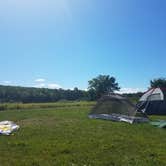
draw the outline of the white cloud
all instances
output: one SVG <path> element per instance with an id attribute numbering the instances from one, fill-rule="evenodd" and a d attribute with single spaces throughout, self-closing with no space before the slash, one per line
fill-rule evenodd
<path id="1" fill-rule="evenodd" d="M 43 88 L 54 89 L 58 89 L 62 88 L 62 86 L 58 84 L 54 83 L 48 83 L 48 81 L 47 81 L 43 78 L 39 78 L 35 80 L 34 81 L 36 85 L 34 85 L 34 87 L 39 88 Z"/>
<path id="2" fill-rule="evenodd" d="M 42 78 L 39 78 L 35 80 L 35 82 L 42 83 L 46 81 L 46 80 Z"/>
<path id="3" fill-rule="evenodd" d="M 46 88 L 46 84 L 42 83 L 40 83 L 36 85 L 33 87 L 40 88 Z"/>
<path id="4" fill-rule="evenodd" d="M 53 83 L 50 84 L 49 85 L 48 83 L 47 88 L 52 89 L 58 89 L 62 88 L 60 85 Z"/>
<path id="5" fill-rule="evenodd" d="M 13 82 L 9 81 L 4 81 L 5 84 L 11 84 Z"/>
<path id="6" fill-rule="evenodd" d="M 59 89 L 63 87 L 58 84 L 54 83 L 45 83 L 45 80 L 43 79 L 37 79 L 36 81 L 36 85 L 34 85 L 34 87 L 38 88 L 42 88 L 55 89 Z"/>
<path id="7" fill-rule="evenodd" d="M 62 89 L 69 90 L 74 90 L 74 88 L 64 88 Z"/>
<path id="8" fill-rule="evenodd" d="M 121 88 L 120 91 L 116 92 L 121 94 L 126 93 L 132 93 L 143 92 L 147 91 L 143 88 Z"/>

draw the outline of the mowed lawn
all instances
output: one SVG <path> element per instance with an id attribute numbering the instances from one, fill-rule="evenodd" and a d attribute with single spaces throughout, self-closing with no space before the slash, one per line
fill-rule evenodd
<path id="1" fill-rule="evenodd" d="M 121 122 L 111 122 L 111 121 L 88 119 L 87 116 L 92 106 L 87 104 L 88 105 L 74 104 L 76 105 L 62 107 L 38 109 L 9 110 L 0 112 L 0 120 L 11 120 L 20 125 L 20 129 L 11 136 L 0 136 L 0 165 L 5 166 L 166 166 L 166 129 L 160 129 L 147 124 L 133 124 L 133 125 Z M 161 118 L 166 119 L 166 116 Z"/>

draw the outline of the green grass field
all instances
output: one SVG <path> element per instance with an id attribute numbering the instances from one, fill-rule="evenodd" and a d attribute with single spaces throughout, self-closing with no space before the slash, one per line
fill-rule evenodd
<path id="1" fill-rule="evenodd" d="M 0 111 L 0 120 L 11 120 L 20 125 L 20 129 L 11 136 L 0 136 L 0 166 L 76 166 L 166 166 L 166 129 L 160 129 L 148 124 L 135 124 L 131 125 L 126 123 L 87 119 L 89 118 L 87 116 L 93 103 L 76 103 L 67 105 L 62 103 L 58 106 L 47 108 L 29 107 L 25 109 L 14 110 Z M 166 119 L 166 116 L 161 118 Z"/>

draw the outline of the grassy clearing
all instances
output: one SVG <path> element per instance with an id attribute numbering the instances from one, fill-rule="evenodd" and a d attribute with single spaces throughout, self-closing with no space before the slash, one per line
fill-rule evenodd
<path id="1" fill-rule="evenodd" d="M 87 115 L 91 106 L 87 105 L 74 106 L 39 109 L 15 110 L 4 111 L 0 112 L 0 120 L 12 120 L 21 126 L 21 129 L 12 136 L 0 136 L 0 165 L 7 166 L 15 165 L 18 166 L 83 166 L 134 166 L 166 166 L 166 130 L 153 127 L 148 124 L 136 124 L 132 125 L 124 123 L 99 120 L 94 120 L 88 119 Z M 166 119 L 166 117 L 162 118 Z"/>

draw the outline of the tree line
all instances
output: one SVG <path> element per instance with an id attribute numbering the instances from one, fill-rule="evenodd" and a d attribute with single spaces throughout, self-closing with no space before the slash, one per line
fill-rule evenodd
<path id="1" fill-rule="evenodd" d="M 115 92 L 120 90 L 120 87 L 115 77 L 111 77 L 108 75 L 100 75 L 88 82 L 89 86 L 87 91 L 78 89 L 79 88 L 75 88 L 72 90 L 57 89 L 37 88 L 24 87 L 12 86 L 6 86 L 0 85 L 0 103 L 9 102 L 33 103 L 44 102 L 56 102 L 61 100 L 65 100 L 72 101 L 77 100 L 79 101 L 84 100 L 91 101 L 99 99 L 101 96 L 106 94 Z M 150 87 L 166 87 L 166 79 L 164 78 L 158 78 L 160 79 L 155 79 L 150 81 Z M 138 92 L 139 93 L 133 94 L 123 94 L 127 97 L 131 97 L 137 99 L 143 94 Z"/>
<path id="2" fill-rule="evenodd" d="M 1 103 L 8 102 L 16 102 L 29 103 L 48 102 L 56 102 L 62 100 L 84 100 L 91 100 L 87 91 L 80 90 L 77 88 L 76 88 L 73 90 L 55 89 L 37 88 L 22 87 L 10 86 L 0 86 L 0 101 Z"/>

